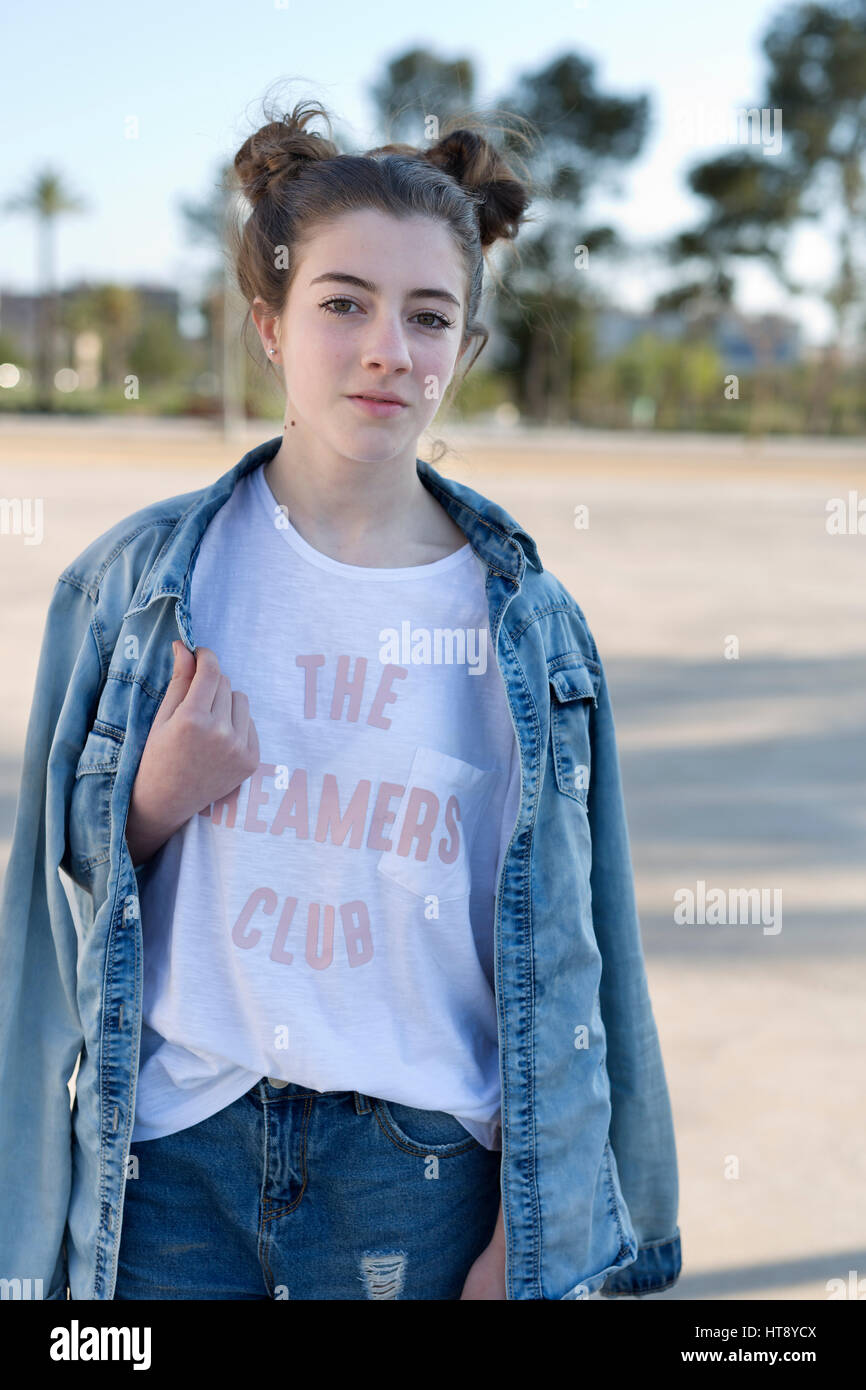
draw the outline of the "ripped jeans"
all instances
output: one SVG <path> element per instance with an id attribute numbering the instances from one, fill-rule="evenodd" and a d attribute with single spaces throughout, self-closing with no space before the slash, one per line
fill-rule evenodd
<path id="1" fill-rule="evenodd" d="M 348 1091 L 319 1092 L 291 1083 L 277 1087 L 264 1077 L 238 1100 L 201 1122 L 164 1137 L 132 1144 L 125 1191 L 115 1299 L 459 1299 L 469 1267 L 493 1237 L 500 1203 L 500 1151 L 486 1149 L 450 1114 L 418 1109 Z"/>

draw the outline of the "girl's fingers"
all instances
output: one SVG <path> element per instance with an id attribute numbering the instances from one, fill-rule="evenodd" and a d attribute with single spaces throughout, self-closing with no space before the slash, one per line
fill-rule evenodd
<path id="1" fill-rule="evenodd" d="M 232 691 L 231 722 L 240 740 L 246 744 L 248 733 L 248 728 L 250 720 L 249 703 L 248 698 L 244 692 Z"/>
<path id="2" fill-rule="evenodd" d="M 221 726 L 230 727 L 232 722 L 232 707 L 233 703 L 231 685 L 227 676 L 220 675 L 217 688 L 214 696 L 211 711 L 215 719 Z"/>
<path id="3" fill-rule="evenodd" d="M 252 717 L 249 722 L 248 741 L 247 745 L 249 754 L 252 761 L 257 767 L 260 757 L 259 742 L 256 728 Z"/>
<path id="4" fill-rule="evenodd" d="M 211 711 L 218 691 L 221 674 L 218 658 L 211 649 L 204 647 L 197 647 L 195 653 L 196 669 L 186 697 L 192 707 L 204 711 Z"/>

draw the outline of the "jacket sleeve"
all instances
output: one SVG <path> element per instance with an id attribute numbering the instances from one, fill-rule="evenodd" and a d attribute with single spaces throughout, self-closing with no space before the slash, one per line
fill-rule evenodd
<path id="1" fill-rule="evenodd" d="M 610 1276 L 602 1289 L 603 1295 L 651 1293 L 676 1281 L 681 1267 L 680 1237 L 677 1224 L 678 1178 L 673 1118 L 658 1036 L 649 995 L 636 901 L 630 846 L 612 705 L 606 676 L 593 641 L 601 676 L 596 705 L 590 720 L 591 771 L 587 808 L 592 844 L 590 884 L 594 930 L 602 958 L 600 1005 L 605 1029 L 612 1112 L 609 1138 L 640 1251 L 635 1263 Z"/>
<path id="2" fill-rule="evenodd" d="M 67 895 L 58 873 L 65 851 L 65 819 L 70 789 L 90 718 L 89 701 L 99 682 L 100 660 L 95 631 L 91 630 L 92 600 L 84 589 L 61 577 L 55 585 L 46 620 L 27 732 L 10 854 L 0 902 L 0 1279 L 19 1282 L 10 1284 L 12 1296 L 53 1299 L 67 1298 L 67 1271 L 64 1238 L 71 1183 L 71 1112 L 68 1085 L 84 1042 L 77 1000 L 77 935 Z"/>

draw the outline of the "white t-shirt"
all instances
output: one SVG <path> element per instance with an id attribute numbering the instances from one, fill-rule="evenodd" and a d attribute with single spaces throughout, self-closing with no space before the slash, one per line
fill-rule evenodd
<path id="1" fill-rule="evenodd" d="M 298 1083 L 318 1091 L 352 1090 L 415 1107 L 452 1113 L 486 1148 L 501 1148 L 499 1054 L 494 986 L 493 917 L 499 870 L 517 815 L 520 787 L 519 758 L 504 685 L 490 642 L 484 568 L 468 544 L 438 561 L 414 567 L 372 568 L 343 564 L 311 547 L 294 529 L 258 467 L 240 480 L 203 535 L 190 586 L 191 627 L 199 644 L 213 649 L 233 688 L 246 692 L 259 739 L 259 768 L 232 795 L 194 815 L 159 851 L 141 891 L 144 962 L 143 1026 L 133 1141 L 157 1138 L 197 1123 L 234 1101 L 264 1075 Z"/>

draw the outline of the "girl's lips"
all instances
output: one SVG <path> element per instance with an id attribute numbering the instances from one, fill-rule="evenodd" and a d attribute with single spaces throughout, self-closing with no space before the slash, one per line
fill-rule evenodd
<path id="1" fill-rule="evenodd" d="M 407 407 L 401 403 L 375 400 L 358 396 L 349 396 L 348 399 L 368 414 L 375 416 L 384 417 L 395 415 Z"/>

